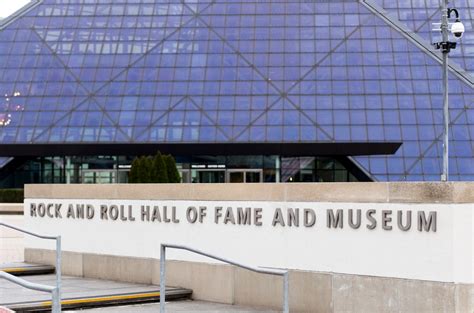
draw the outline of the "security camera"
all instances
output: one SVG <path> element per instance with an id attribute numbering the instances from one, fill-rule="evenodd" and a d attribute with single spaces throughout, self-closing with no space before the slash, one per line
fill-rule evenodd
<path id="1" fill-rule="evenodd" d="M 465 28 L 462 22 L 459 21 L 461 20 L 458 20 L 452 25 L 451 30 L 452 34 L 457 38 L 461 38 L 463 35 L 465 31 Z"/>

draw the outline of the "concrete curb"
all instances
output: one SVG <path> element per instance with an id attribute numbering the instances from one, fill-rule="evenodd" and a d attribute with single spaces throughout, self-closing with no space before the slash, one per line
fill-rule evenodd
<path id="1" fill-rule="evenodd" d="M 158 288 L 156 291 L 146 292 L 137 292 L 109 295 L 102 295 L 72 298 L 66 298 L 61 301 L 63 309 L 71 310 L 72 309 L 76 309 L 93 308 L 107 306 L 116 306 L 133 305 L 147 303 L 159 302 L 160 298 L 160 293 Z M 40 311 L 49 310 L 51 307 L 51 301 L 41 301 L 37 302 L 28 302 L 13 304 L 8 304 L 12 309 L 20 311 Z M 192 290 L 178 288 L 174 288 L 166 291 L 167 295 L 166 299 L 170 301 L 183 300 L 187 300 L 191 298 Z M 11 311 L 6 311 L 5 313 L 13 312 Z M 4 313 L 1 310 L 0 308 L 0 313 Z"/>

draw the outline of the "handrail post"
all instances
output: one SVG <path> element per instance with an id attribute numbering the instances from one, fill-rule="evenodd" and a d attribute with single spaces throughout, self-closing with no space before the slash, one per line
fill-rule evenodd
<path id="1" fill-rule="evenodd" d="M 284 283 L 284 287 L 283 304 L 283 312 L 285 313 L 289 313 L 289 273 L 288 271 L 283 275 Z"/>
<path id="2" fill-rule="evenodd" d="M 62 263 L 61 242 L 61 236 L 57 236 L 56 239 L 56 294 L 57 298 L 55 304 L 53 300 L 53 305 L 57 306 L 57 312 L 61 312 L 61 291 L 62 267 Z M 56 313 L 54 310 L 52 311 Z"/>
<path id="3" fill-rule="evenodd" d="M 165 269 L 166 263 L 166 246 L 163 244 L 161 244 L 160 261 L 160 313 L 165 313 L 166 290 L 166 267 Z"/>
<path id="4" fill-rule="evenodd" d="M 54 288 L 54 289 L 52 292 L 52 313 L 60 313 L 61 311 L 60 305 L 61 305 L 60 301 L 59 300 L 59 290 L 58 288 Z"/>

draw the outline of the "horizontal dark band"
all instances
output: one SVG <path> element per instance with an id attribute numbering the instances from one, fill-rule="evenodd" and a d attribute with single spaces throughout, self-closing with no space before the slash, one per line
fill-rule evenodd
<path id="1" fill-rule="evenodd" d="M 0 144 L 0 156 L 16 157 L 33 156 L 67 156 L 96 155 L 128 155 L 132 156 L 157 153 L 156 151 L 177 156 L 182 155 L 272 155 L 295 156 L 349 156 L 372 155 L 390 155 L 395 153 L 403 143 L 400 142 L 317 142 L 315 143 L 186 143 L 172 144 L 168 143 L 142 144 L 119 143 L 115 144 L 74 143 L 42 144 Z"/>

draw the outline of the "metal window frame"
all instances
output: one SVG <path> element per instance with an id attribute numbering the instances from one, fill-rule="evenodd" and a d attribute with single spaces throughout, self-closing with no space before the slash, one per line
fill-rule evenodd
<path id="1" fill-rule="evenodd" d="M 232 169 L 227 169 L 226 174 L 226 183 L 230 183 L 230 174 L 235 173 L 241 173 L 245 176 L 243 176 L 244 180 L 243 183 L 247 183 L 246 178 L 246 173 L 250 172 L 251 173 L 259 173 L 260 175 L 260 181 L 256 183 L 263 183 L 263 169 L 247 169 L 243 168 L 243 169 L 234 168 Z"/>

